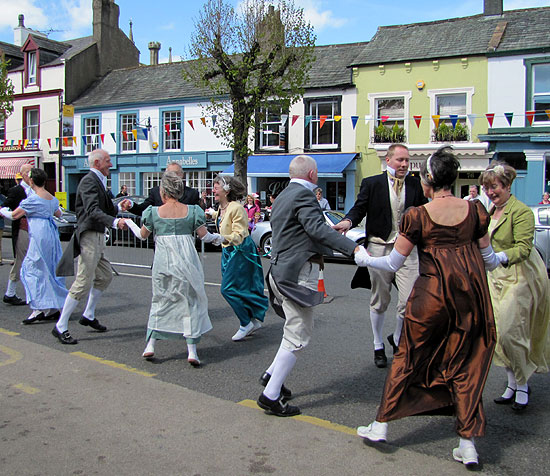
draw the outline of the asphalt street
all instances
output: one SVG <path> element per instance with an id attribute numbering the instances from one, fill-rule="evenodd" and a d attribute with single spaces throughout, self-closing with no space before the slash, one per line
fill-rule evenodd
<path id="1" fill-rule="evenodd" d="M 50 335 L 52 323 L 39 323 L 22 327 L 21 322 L 28 314 L 28 308 L 0 304 L 0 329 L 19 333 L 18 338 L 66 353 L 78 351 L 154 374 L 155 379 L 226 401 L 237 402 L 256 399 L 262 390 L 257 379 L 270 363 L 280 343 L 282 320 L 269 309 L 263 328 L 243 342 L 232 342 L 231 337 L 238 327 L 238 321 L 220 294 L 220 252 L 211 251 L 204 253 L 205 279 L 213 330 L 204 336 L 197 349 L 203 365 L 198 370 L 187 364 L 185 343 L 176 341 L 159 342 L 153 362 L 145 361 L 142 357 L 151 293 L 151 285 L 148 268 L 129 268 L 116 265 L 117 274 L 98 307 L 96 317 L 110 329 L 106 334 L 95 333 L 79 325 L 77 321 L 83 308 L 74 314 L 70 324 L 70 331 L 79 341 L 78 346 L 63 346 Z M 286 384 L 295 394 L 294 404 L 300 406 L 303 414 L 342 425 L 350 430 L 374 420 L 387 371 L 374 367 L 372 340 L 368 315 L 368 290 L 350 290 L 349 284 L 355 269 L 354 265 L 338 262 L 327 263 L 324 282 L 332 301 L 316 307 L 314 337 L 309 347 L 299 356 L 297 364 Z M 528 409 L 524 414 L 516 415 L 508 407 L 495 405 L 492 401 L 505 387 L 504 369 L 493 367 L 486 385 L 484 396 L 488 424 L 486 437 L 476 442 L 484 473 L 500 475 L 546 474 L 550 439 L 550 399 L 546 396 L 550 386 L 550 375 L 535 375 L 530 382 L 532 392 Z M 449 462 L 456 439 L 453 417 L 421 416 L 390 423 L 388 438 L 391 447 Z M 122 250 L 114 247 L 108 251 L 112 262 L 151 262 L 145 250 Z M 386 335 L 392 333 L 395 305 L 393 301 L 385 324 Z M 1 285 L 5 286 L 10 266 L 0 266 Z M 4 239 L 3 254 L 6 259 L 10 256 L 9 241 Z M 426 474 L 438 471 L 436 467 L 426 468 Z M 357 451 L 363 451 L 362 443 L 357 439 Z M 457 464 L 457 474 L 465 470 Z M 264 260 L 264 273 L 269 261 Z"/>

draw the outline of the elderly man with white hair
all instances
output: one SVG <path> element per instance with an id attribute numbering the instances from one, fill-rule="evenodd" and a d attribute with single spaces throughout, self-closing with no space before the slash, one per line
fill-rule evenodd
<path id="1" fill-rule="evenodd" d="M 68 330 L 68 322 L 71 315 L 76 308 L 80 300 L 88 296 L 87 306 L 79 322 L 82 326 L 88 326 L 99 332 L 104 332 L 108 329 L 99 323 L 95 316 L 95 309 L 100 296 L 110 283 L 112 279 L 112 272 L 110 264 L 104 255 L 106 245 L 104 236 L 106 228 L 112 227 L 122 229 L 127 229 L 124 218 L 116 218 L 117 209 L 107 194 L 107 180 L 112 164 L 109 153 L 101 149 L 96 149 L 89 154 L 90 171 L 80 182 L 77 189 L 75 208 L 77 216 L 77 229 L 70 244 L 67 248 L 58 267 L 58 276 L 65 264 L 72 268 L 74 257 L 78 256 L 78 270 L 76 278 L 70 289 L 57 324 L 52 330 L 52 334 L 63 344 L 77 344 L 77 340 L 72 337 Z"/>
<path id="2" fill-rule="evenodd" d="M 323 293 L 317 291 L 319 265 L 325 255 L 332 255 L 332 250 L 336 250 L 348 256 L 358 253 L 366 254 L 366 250 L 349 239 L 326 226 L 324 218 L 313 191 L 316 187 L 318 176 L 317 165 L 314 159 L 306 155 L 299 155 L 292 160 L 289 167 L 290 184 L 277 198 L 273 205 L 271 218 L 272 232 L 272 243 L 271 266 L 268 276 L 268 285 L 271 303 L 278 314 L 285 318 L 282 342 L 273 362 L 260 379 L 260 383 L 266 387 L 256 403 L 269 413 L 278 416 L 292 416 L 301 413 L 298 407 L 288 405 L 287 400 L 292 397 L 291 391 L 283 384 L 296 362 L 298 353 L 309 344 L 313 328 L 313 307 L 323 301 Z"/>

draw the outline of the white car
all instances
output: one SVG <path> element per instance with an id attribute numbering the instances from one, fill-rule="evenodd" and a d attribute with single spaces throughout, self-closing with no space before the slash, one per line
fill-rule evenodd
<path id="1" fill-rule="evenodd" d="M 550 205 L 540 205 L 531 207 L 535 217 L 535 234 L 534 241 L 535 247 L 541 256 L 550 274 Z"/>
<path id="2" fill-rule="evenodd" d="M 262 256 L 269 257 L 271 253 L 272 241 L 272 236 L 271 225 L 269 221 L 264 221 L 256 224 L 255 228 L 251 233 L 251 238 L 259 249 Z M 361 225 L 351 229 L 347 232 L 346 236 L 360 245 L 364 244 L 365 238 L 365 231 L 364 226 Z M 336 224 L 342 220 L 345 216 L 342 212 L 329 210 L 324 210 L 323 214 L 328 227 Z M 345 258 L 342 254 L 338 252 L 334 252 L 334 257 Z"/>

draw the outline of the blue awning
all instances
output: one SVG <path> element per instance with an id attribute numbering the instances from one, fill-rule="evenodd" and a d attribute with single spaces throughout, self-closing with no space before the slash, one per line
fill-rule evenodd
<path id="1" fill-rule="evenodd" d="M 298 155 L 285 155 L 273 154 L 271 155 L 251 155 L 248 159 L 248 171 L 247 175 L 250 177 L 288 177 L 288 170 L 290 162 Z M 353 160 L 357 157 L 358 153 L 332 153 L 330 154 L 308 154 L 316 160 L 318 168 L 318 177 L 343 177 L 343 172 Z M 234 164 L 221 173 L 228 175 L 233 175 L 234 171 Z"/>

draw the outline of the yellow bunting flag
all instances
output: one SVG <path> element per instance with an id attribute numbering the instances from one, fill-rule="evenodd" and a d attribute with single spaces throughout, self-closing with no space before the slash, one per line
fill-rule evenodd
<path id="1" fill-rule="evenodd" d="M 133 129 L 132 132 L 134 139 L 135 140 L 137 140 L 137 129 Z"/>
<path id="2" fill-rule="evenodd" d="M 342 116 L 340 115 L 336 115 L 335 114 L 334 119 L 335 122 L 339 122 L 342 118 Z"/>
<path id="3" fill-rule="evenodd" d="M 25 138 L 23 148 L 27 148 L 29 141 L 30 140 L 26 139 Z"/>
<path id="4" fill-rule="evenodd" d="M 201 117 L 200 119 L 203 125 L 206 126 L 206 119 L 205 117 Z"/>
<path id="5" fill-rule="evenodd" d="M 434 123 L 436 129 L 437 128 L 438 128 L 440 120 L 440 115 L 432 115 L 432 119 Z"/>
<path id="6" fill-rule="evenodd" d="M 550 120 L 550 109 L 547 110 L 545 110 L 545 112 Z"/>

